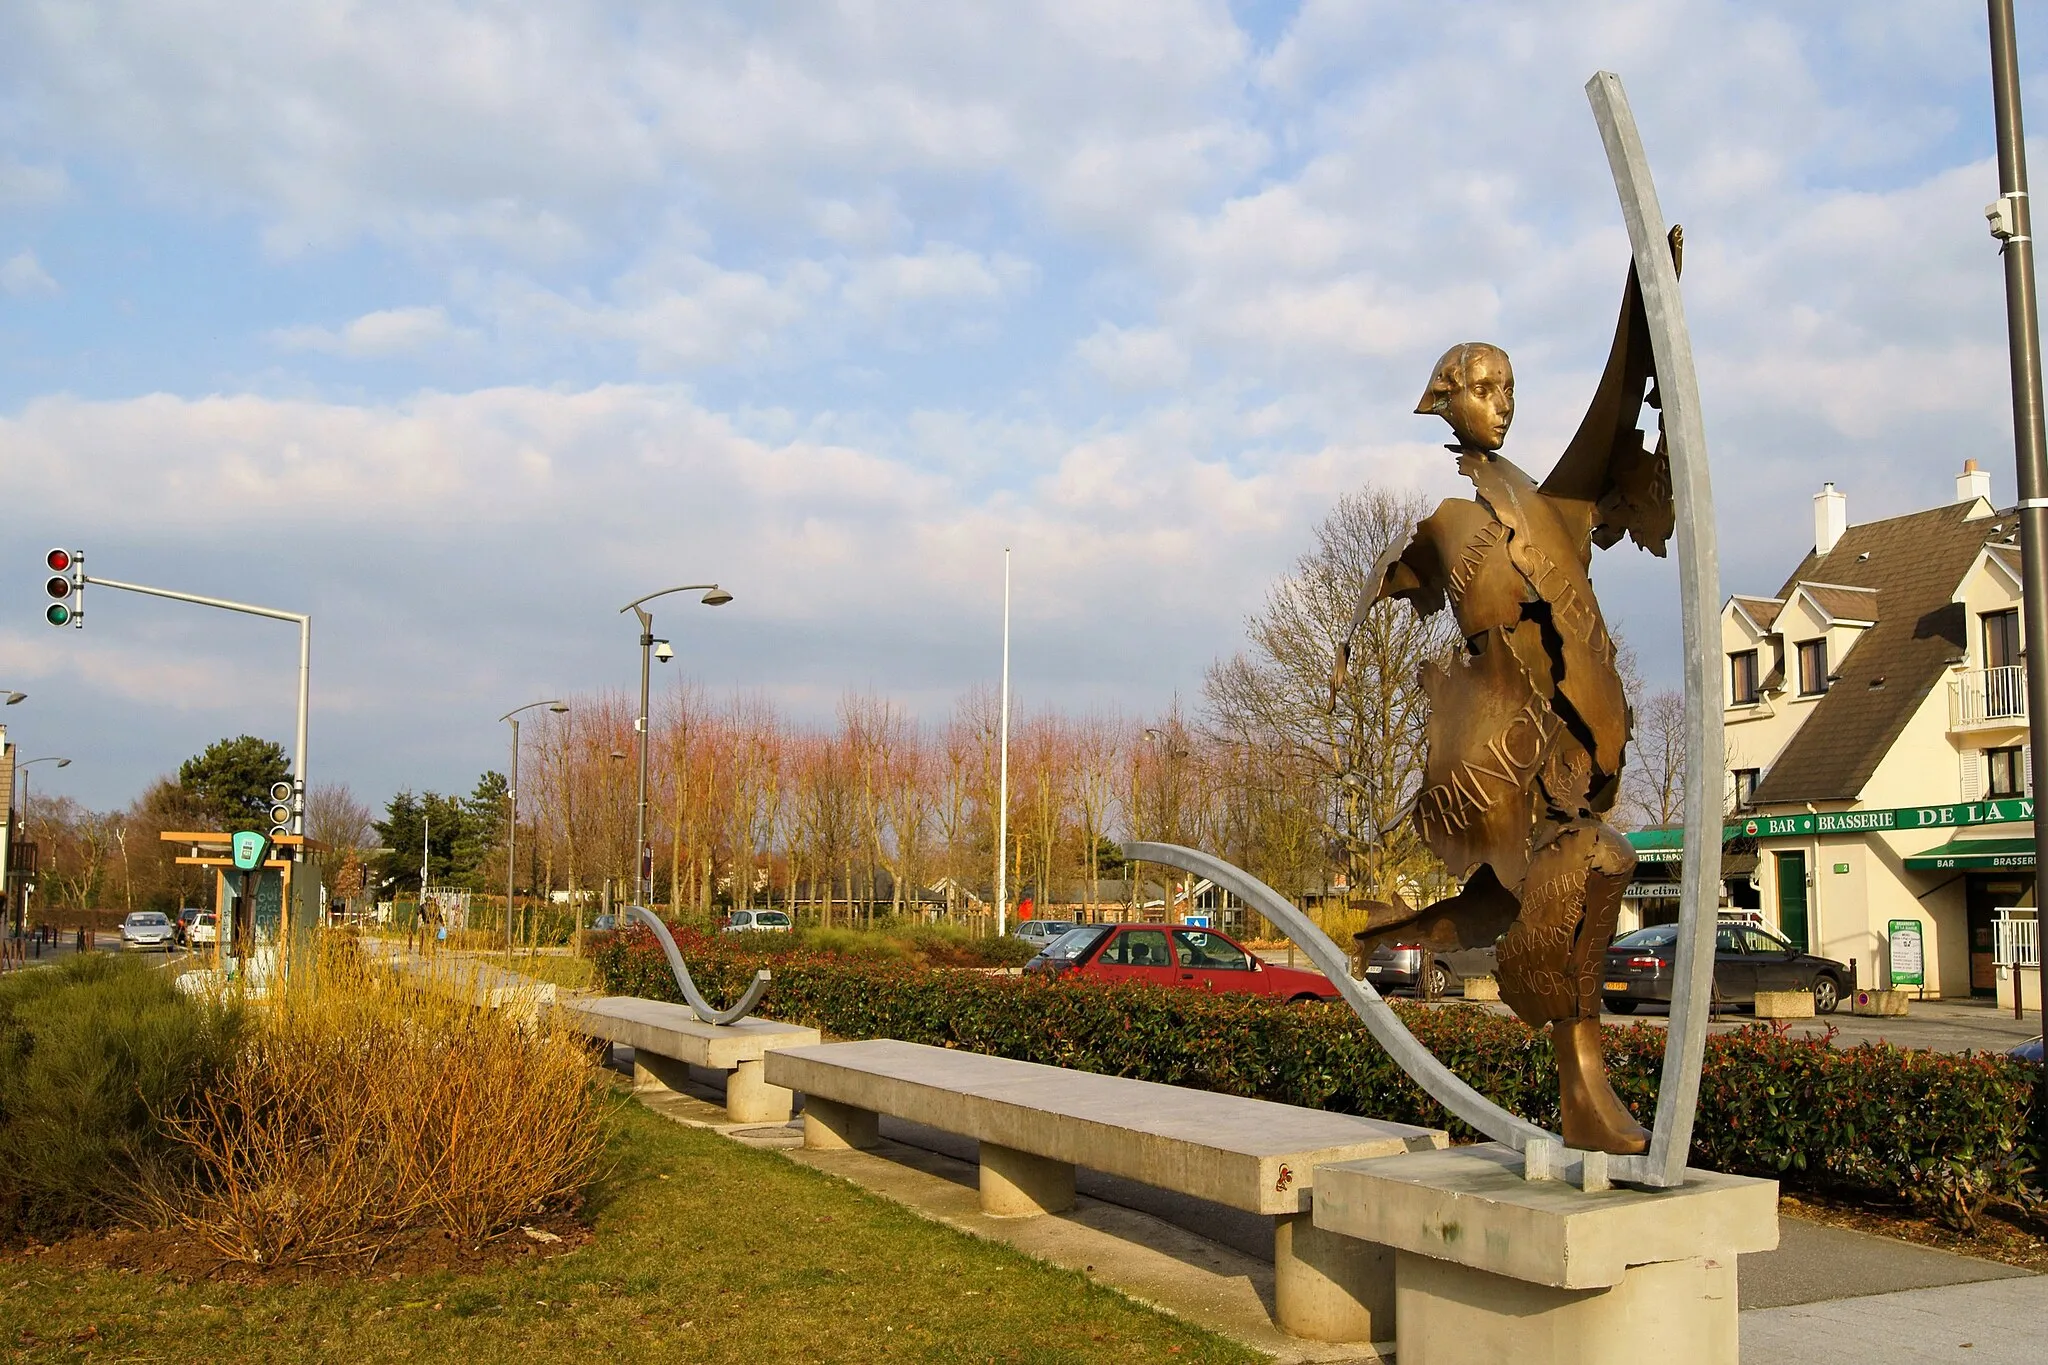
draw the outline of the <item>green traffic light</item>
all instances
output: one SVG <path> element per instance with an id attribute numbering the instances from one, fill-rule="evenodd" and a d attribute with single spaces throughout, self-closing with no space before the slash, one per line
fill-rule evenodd
<path id="1" fill-rule="evenodd" d="M 73 614 L 70 608 L 62 604 L 52 604 L 46 610 L 46 620 L 51 624 L 59 627 L 69 624 L 72 620 Z"/>

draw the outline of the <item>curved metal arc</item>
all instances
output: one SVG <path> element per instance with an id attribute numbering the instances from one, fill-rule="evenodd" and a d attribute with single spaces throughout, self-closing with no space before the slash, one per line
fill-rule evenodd
<path id="1" fill-rule="evenodd" d="M 698 584 L 687 584 L 658 591 L 638 598 L 619 609 L 620 614 L 630 611 L 647 601 L 663 596 L 684 591 L 707 590 L 719 588 L 717 583 L 700 583 Z"/>
<path id="2" fill-rule="evenodd" d="M 1353 978 L 1348 971 L 1348 956 L 1306 915 L 1262 881 L 1211 855 L 1176 845 L 1130 841 L 1121 846 L 1125 860 L 1159 863 L 1202 875 L 1240 897 L 1286 933 L 1330 979 L 1373 1036 L 1409 1077 L 1456 1117 L 1487 1136 L 1519 1151 L 1536 1138 L 1562 1141 L 1556 1135 L 1499 1107 L 1449 1070 L 1406 1027 L 1372 986 Z"/>
<path id="3" fill-rule="evenodd" d="M 660 943 L 686 1002 L 703 1022 L 720 1026 L 730 1024 L 747 1016 L 759 1001 L 770 983 L 772 973 L 766 968 L 759 969 L 736 1005 L 725 1011 L 716 1010 L 698 993 L 677 945 L 666 925 L 650 911 L 640 905 L 626 905 L 622 912 L 627 918 L 636 919 L 651 928 Z"/>
<path id="4" fill-rule="evenodd" d="M 1618 75 L 1601 70 L 1585 86 L 1603 140 L 1629 235 L 1651 337 L 1677 520 L 1686 699 L 1684 857 L 1676 972 L 1657 1111 L 1647 1154 L 1609 1159 L 1614 1179 L 1665 1187 L 1682 1184 L 1696 1110 L 1711 990 L 1721 838 L 1721 776 L 1725 763 L 1716 534 L 1697 379 L 1679 286 L 1645 151 Z"/>

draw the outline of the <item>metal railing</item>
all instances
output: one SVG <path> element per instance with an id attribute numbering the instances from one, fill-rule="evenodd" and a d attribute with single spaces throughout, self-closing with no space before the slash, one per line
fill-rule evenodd
<path id="1" fill-rule="evenodd" d="M 2024 722 L 2027 716 L 2025 668 L 2021 666 L 2008 666 L 1967 672 L 1950 683 L 1951 729 Z"/>
<path id="2" fill-rule="evenodd" d="M 2019 918 L 2000 917 L 1993 921 L 1994 941 L 1994 962 L 1999 966 L 2037 967 L 2040 963 L 2038 921 L 2035 917 Z"/>

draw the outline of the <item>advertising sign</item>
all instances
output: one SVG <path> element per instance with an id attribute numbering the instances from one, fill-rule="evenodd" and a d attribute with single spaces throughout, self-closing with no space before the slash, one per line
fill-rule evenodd
<path id="1" fill-rule="evenodd" d="M 268 851 L 269 840 L 263 833 L 252 831 L 234 833 L 231 844 L 234 866 L 239 870 L 247 872 L 260 868 Z"/>
<path id="2" fill-rule="evenodd" d="M 1892 986 L 1924 986 L 1923 924 L 1918 919 L 1893 919 L 1888 922 L 1890 981 Z"/>

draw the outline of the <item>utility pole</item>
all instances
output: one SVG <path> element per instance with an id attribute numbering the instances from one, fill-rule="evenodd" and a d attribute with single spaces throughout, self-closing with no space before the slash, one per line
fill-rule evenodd
<path id="1" fill-rule="evenodd" d="M 1000 695 L 998 836 L 996 851 L 996 887 L 997 937 L 1006 934 L 1007 882 L 1008 749 L 1010 705 L 1010 670 L 1011 552 L 1007 546 L 1004 551 L 1004 592 L 1001 691 Z"/>
<path id="2" fill-rule="evenodd" d="M 2037 651 L 2048 638 L 2048 527 L 2048 434 L 2044 422 L 2034 261 L 2012 0 L 1987 0 L 2000 198 L 1985 210 L 2004 262 L 2022 560 L 2023 632 L 2026 646 Z M 2029 735 L 2032 754 L 2048 754 L 2048 670 L 2030 657 L 2026 671 Z M 2036 882 L 2048 869 L 2039 865 L 2038 851 L 2048 837 L 2048 809 L 2035 805 Z M 2037 981 L 2048 982 L 2041 974 L 2041 910 L 2037 910 Z M 2023 978 L 2016 963 L 2013 984 L 2017 999 Z M 2044 1052 L 2042 1084 L 2048 1084 L 2048 1052 Z"/>

